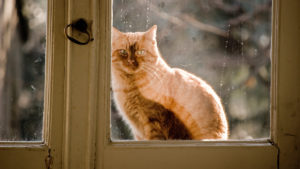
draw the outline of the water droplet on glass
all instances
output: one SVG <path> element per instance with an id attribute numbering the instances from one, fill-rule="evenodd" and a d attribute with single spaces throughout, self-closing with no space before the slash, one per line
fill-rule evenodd
<path id="1" fill-rule="evenodd" d="M 150 11 L 151 0 L 146 0 L 146 28 L 148 28 L 149 27 L 150 19 L 149 15 Z"/>
<path id="2" fill-rule="evenodd" d="M 42 59 L 40 58 L 36 58 L 38 59 L 34 60 L 34 63 L 38 63 L 42 62 Z"/>
<path id="3" fill-rule="evenodd" d="M 35 91 L 37 89 L 32 85 L 30 86 L 33 91 Z"/>

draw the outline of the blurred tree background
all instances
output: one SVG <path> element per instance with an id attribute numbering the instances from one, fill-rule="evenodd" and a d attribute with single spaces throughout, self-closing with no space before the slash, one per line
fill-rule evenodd
<path id="1" fill-rule="evenodd" d="M 5 141 L 42 140 L 43 118 L 44 77 L 45 48 L 46 38 L 46 0 L 0 0 L 0 141 Z"/>
<path id="2" fill-rule="evenodd" d="M 160 51 L 162 55 L 170 66 L 182 68 L 199 76 L 210 84 L 221 98 L 227 115 L 230 129 L 230 139 L 247 139 L 264 138 L 269 137 L 270 129 L 270 74 L 271 67 L 270 60 L 271 38 L 271 14 L 272 0 L 158 0 L 113 0 L 113 26 L 124 32 L 145 31 L 153 25 L 158 25 L 158 31 L 157 38 Z M 118 113 L 112 99 L 111 118 L 111 133 L 112 139 L 133 139 L 130 131 Z"/>

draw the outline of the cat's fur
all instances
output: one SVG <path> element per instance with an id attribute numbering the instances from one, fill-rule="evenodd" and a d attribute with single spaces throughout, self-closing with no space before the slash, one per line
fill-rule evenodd
<path id="1" fill-rule="evenodd" d="M 211 87 L 201 79 L 192 74 L 180 69 L 169 67 L 160 54 L 157 46 L 156 37 L 157 26 L 155 25 L 146 32 L 123 33 L 114 28 L 112 31 L 112 87 L 116 104 L 120 112 L 131 128 L 136 140 L 152 140 L 157 139 L 161 140 L 170 139 L 227 139 L 228 133 L 227 121 L 220 99 Z"/>

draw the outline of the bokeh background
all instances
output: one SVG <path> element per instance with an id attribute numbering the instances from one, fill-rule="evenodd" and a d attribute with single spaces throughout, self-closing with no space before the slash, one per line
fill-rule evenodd
<path id="1" fill-rule="evenodd" d="M 271 37 L 271 14 L 272 0 L 266 0 L 155 0 L 113 0 L 113 26 L 124 32 L 147 31 L 153 24 L 158 25 L 157 39 L 159 48 L 162 55 L 170 66 L 184 69 L 197 75 L 209 83 L 221 98 L 227 115 L 230 129 L 230 139 L 252 139 L 269 137 L 270 131 L 270 73 L 271 68 L 270 59 Z M 133 139 L 129 129 L 118 113 L 112 99 L 111 114 L 111 136 L 113 140 L 124 140 Z"/>
<path id="2" fill-rule="evenodd" d="M 0 141 L 33 141 L 42 140 L 43 118 L 44 77 L 46 33 L 46 8 L 47 0 L 0 0 Z"/>

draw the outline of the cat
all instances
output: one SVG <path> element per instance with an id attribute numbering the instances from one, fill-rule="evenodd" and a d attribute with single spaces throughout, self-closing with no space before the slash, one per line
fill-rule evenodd
<path id="1" fill-rule="evenodd" d="M 220 99 L 211 87 L 202 79 L 186 71 L 176 68 L 171 68 L 164 60 L 161 55 L 157 46 L 156 36 L 157 26 L 155 25 L 145 32 L 131 32 L 125 33 L 121 32 L 115 28 L 112 28 L 112 87 L 114 100 L 121 115 L 130 127 L 136 140 L 166 140 L 170 139 L 177 140 L 192 140 L 215 139 L 227 139 L 228 135 L 228 126 L 225 113 Z"/>

